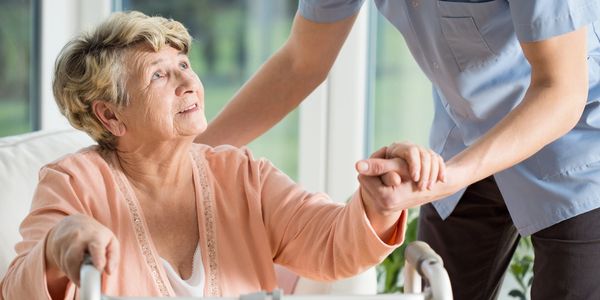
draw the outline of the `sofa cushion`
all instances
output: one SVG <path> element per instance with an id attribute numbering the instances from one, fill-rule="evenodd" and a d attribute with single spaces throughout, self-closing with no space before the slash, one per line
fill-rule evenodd
<path id="1" fill-rule="evenodd" d="M 0 229 L 0 277 L 2 277 L 15 255 L 14 246 L 21 239 L 18 229 L 21 222 L 29 211 L 33 194 L 38 182 L 38 172 L 42 166 L 68 154 L 95 143 L 91 138 L 84 133 L 73 129 L 42 131 L 8 137 L 0 138 Z"/>

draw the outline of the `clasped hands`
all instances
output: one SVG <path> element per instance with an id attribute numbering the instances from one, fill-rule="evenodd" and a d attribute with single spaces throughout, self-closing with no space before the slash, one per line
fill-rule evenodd
<path id="1" fill-rule="evenodd" d="M 431 202 L 453 193 L 454 189 L 447 183 L 446 166 L 442 157 L 430 149 L 411 143 L 404 142 L 402 143 L 394 143 L 375 152 L 367 159 L 357 162 L 355 166 L 359 174 L 358 178 L 360 186 L 359 190 L 367 216 L 378 235 L 383 239 L 389 235 L 403 210 Z"/>

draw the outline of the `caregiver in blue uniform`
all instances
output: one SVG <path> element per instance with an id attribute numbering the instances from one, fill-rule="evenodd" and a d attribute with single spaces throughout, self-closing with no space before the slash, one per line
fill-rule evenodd
<path id="1" fill-rule="evenodd" d="M 430 139 L 430 146 L 447 161 L 447 183 L 437 183 L 428 190 L 406 180 L 397 192 L 405 194 L 407 201 L 423 204 L 439 200 L 421 207 L 419 236 L 440 253 L 449 272 L 456 299 L 492 299 L 497 296 L 501 280 L 520 237 L 531 235 L 535 253 L 532 299 L 600 299 L 600 283 L 596 274 L 600 266 L 600 0 L 376 0 L 377 8 L 403 35 L 416 61 L 432 83 L 435 112 Z M 363 3 L 359 0 L 301 0 L 289 39 L 281 49 L 271 57 L 240 91 L 198 140 L 210 144 L 246 144 L 272 126 L 298 105 L 327 75 Z"/>

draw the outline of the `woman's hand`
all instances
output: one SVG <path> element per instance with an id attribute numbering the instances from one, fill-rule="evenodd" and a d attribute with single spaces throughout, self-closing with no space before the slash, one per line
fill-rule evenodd
<path id="1" fill-rule="evenodd" d="M 419 146 L 404 143 L 382 148 L 371 155 L 369 159 L 360 161 L 355 165 L 359 173 L 360 191 L 367 216 L 379 237 L 385 240 L 393 234 L 397 220 L 404 209 L 417 206 L 442 197 L 451 193 L 451 189 L 447 183 L 436 186 L 430 185 L 429 182 L 445 180 L 445 166 L 442 159 L 436 154 Z M 418 182 L 412 181 L 416 178 L 424 180 Z M 426 180 L 428 185 L 423 185 Z"/>
<path id="2" fill-rule="evenodd" d="M 113 273 L 118 265 L 119 255 L 119 243 L 112 231 L 107 228 L 92 218 L 84 215 L 72 215 L 66 217 L 54 226 L 48 237 L 46 247 L 46 257 L 47 275 L 53 275 L 48 277 L 48 284 L 50 289 L 52 280 L 59 281 L 66 276 L 71 281 L 79 285 L 80 275 L 80 269 L 85 253 L 89 253 L 96 268 L 102 272 L 105 271 L 109 274 Z"/>

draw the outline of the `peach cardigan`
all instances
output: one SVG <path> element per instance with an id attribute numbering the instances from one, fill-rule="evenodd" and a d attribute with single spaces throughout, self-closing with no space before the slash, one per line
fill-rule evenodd
<path id="1" fill-rule="evenodd" d="M 278 263 L 303 276 L 323 280 L 334 280 L 353 275 L 381 261 L 403 241 L 406 221 L 406 211 L 401 215 L 396 231 L 396 238 L 388 244 L 380 240 L 374 232 L 365 214 L 360 195 L 356 192 L 348 205 L 333 202 L 324 194 L 307 192 L 264 159 L 255 160 L 248 150 L 225 146 L 214 148 L 202 145 L 194 145 L 191 151 L 202 259 L 206 276 L 205 296 L 235 296 L 246 293 L 277 288 L 273 262 Z M 16 245 L 17 254 L 0 285 L 0 299 L 49 299 L 45 277 L 45 242 L 49 229 L 67 215 L 81 213 L 92 217 L 113 231 L 120 242 L 121 263 L 114 275 L 103 275 L 103 294 L 117 296 L 173 296 L 174 292 L 169 284 L 150 235 L 142 211 L 128 180 L 120 168 L 114 153 L 101 154 L 96 147 L 89 147 L 41 168 L 39 181 L 30 212 L 21 225 L 23 240 Z M 67 299 L 72 299 L 78 294 L 74 283 L 67 286 Z"/>

